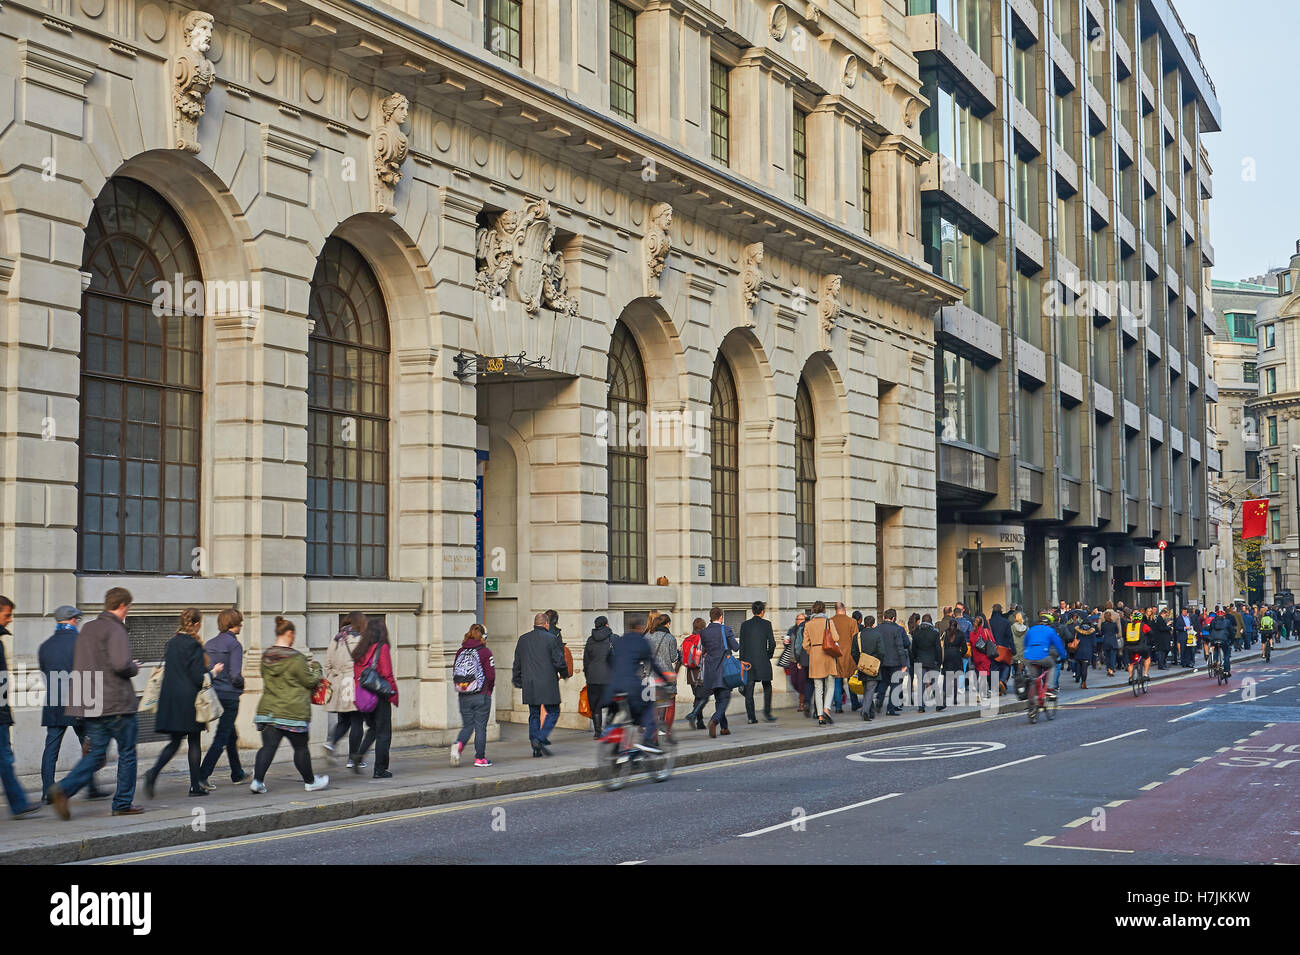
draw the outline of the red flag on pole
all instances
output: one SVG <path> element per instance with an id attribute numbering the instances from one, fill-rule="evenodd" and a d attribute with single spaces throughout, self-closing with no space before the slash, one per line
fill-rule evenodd
<path id="1" fill-rule="evenodd" d="M 1264 536 L 1266 532 L 1266 527 L 1269 504 L 1268 499 L 1244 500 L 1242 511 L 1242 540 Z"/>

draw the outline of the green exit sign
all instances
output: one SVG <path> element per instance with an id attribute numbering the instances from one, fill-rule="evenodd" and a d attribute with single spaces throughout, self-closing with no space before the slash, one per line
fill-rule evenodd
<path id="1" fill-rule="evenodd" d="M 494 577 L 486 577 L 484 587 L 485 593 L 498 593 L 498 578 Z"/>

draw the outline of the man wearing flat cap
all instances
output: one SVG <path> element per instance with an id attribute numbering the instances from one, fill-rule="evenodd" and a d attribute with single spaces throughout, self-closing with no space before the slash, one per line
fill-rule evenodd
<path id="1" fill-rule="evenodd" d="M 46 727 L 46 738 L 41 766 L 43 802 L 49 803 L 48 790 L 53 783 L 56 765 L 66 730 L 71 727 L 81 747 L 81 754 L 85 754 L 87 746 L 83 719 L 65 714 L 65 709 L 73 692 L 81 692 L 85 687 L 73 688 L 74 675 L 73 666 L 75 649 L 82 612 L 74 606 L 64 605 L 56 609 L 54 615 L 56 626 L 54 633 L 38 649 L 38 660 L 46 688 L 46 698 L 42 713 L 42 725 Z M 88 799 L 98 799 L 110 795 L 98 789 L 92 777 L 88 785 Z"/>

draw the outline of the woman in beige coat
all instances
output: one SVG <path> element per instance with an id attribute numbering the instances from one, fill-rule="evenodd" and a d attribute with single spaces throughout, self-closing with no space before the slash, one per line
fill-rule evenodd
<path id="1" fill-rule="evenodd" d="M 361 749 L 364 727 L 363 715 L 356 708 L 353 652 L 359 644 L 368 622 L 367 616 L 359 611 L 353 611 L 347 616 L 345 624 L 331 642 L 327 650 L 324 674 L 334 690 L 326 705 L 326 711 L 337 715 L 337 720 L 324 745 L 328 754 L 333 757 L 337 743 L 346 733 L 349 737 L 348 756 L 348 768 L 364 768 L 366 764 L 362 761 L 359 767 L 354 767 L 353 763 Z"/>
<path id="2" fill-rule="evenodd" d="M 813 604 L 809 616 L 804 625 L 803 646 L 808 656 L 808 677 L 813 683 L 813 697 L 819 725 L 824 726 L 833 722 L 830 713 L 833 695 L 834 679 L 838 671 L 838 658 L 822 650 L 824 636 L 831 627 L 825 611 L 825 604 L 820 600 Z"/>

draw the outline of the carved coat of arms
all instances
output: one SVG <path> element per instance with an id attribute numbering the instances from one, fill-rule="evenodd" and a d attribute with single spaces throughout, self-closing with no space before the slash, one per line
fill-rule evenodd
<path id="1" fill-rule="evenodd" d="M 555 228 L 550 219 L 550 208 L 547 200 L 533 200 L 517 210 L 501 212 L 490 226 L 480 229 L 477 238 L 478 271 L 475 287 L 493 297 L 509 296 L 521 302 L 528 313 L 535 313 L 543 306 L 571 315 L 577 315 L 577 299 L 569 296 L 564 261 L 560 253 L 552 248 Z"/>

